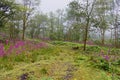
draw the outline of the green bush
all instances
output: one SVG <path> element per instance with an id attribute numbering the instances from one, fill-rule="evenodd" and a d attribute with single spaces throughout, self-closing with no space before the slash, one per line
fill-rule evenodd
<path id="1" fill-rule="evenodd" d="M 119 61 L 118 59 L 117 64 L 120 65 L 120 60 Z"/>
<path id="2" fill-rule="evenodd" d="M 94 52 L 98 52 L 102 49 L 98 46 L 87 46 L 86 51 Z"/>
<path id="3" fill-rule="evenodd" d="M 113 48 L 111 51 L 111 54 L 120 54 L 120 49 Z"/>
<path id="4" fill-rule="evenodd" d="M 109 71 L 110 69 L 109 63 L 107 62 L 102 62 L 100 63 L 102 64 L 98 65 L 100 69 L 102 69 L 106 71 Z"/>
<path id="5" fill-rule="evenodd" d="M 108 62 L 105 60 L 101 58 L 96 58 L 98 57 L 94 58 L 92 56 L 92 60 L 91 58 L 93 66 L 102 70 L 106 71 L 110 71 L 111 67 L 110 68 L 109 62 Z"/>

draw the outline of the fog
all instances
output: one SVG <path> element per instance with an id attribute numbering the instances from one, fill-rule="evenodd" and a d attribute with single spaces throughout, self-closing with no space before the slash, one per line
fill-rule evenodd
<path id="1" fill-rule="evenodd" d="M 73 0 L 41 0 L 40 9 L 43 13 L 49 13 L 50 11 L 54 12 L 58 9 L 65 9 L 69 3 L 69 2 Z"/>

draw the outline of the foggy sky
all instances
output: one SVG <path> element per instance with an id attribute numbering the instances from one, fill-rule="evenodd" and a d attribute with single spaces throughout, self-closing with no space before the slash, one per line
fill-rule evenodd
<path id="1" fill-rule="evenodd" d="M 47 13 L 51 11 L 55 12 L 57 9 L 65 9 L 66 6 L 67 8 L 68 3 L 73 0 L 41 0 L 40 6 L 40 10 L 45 13 Z"/>

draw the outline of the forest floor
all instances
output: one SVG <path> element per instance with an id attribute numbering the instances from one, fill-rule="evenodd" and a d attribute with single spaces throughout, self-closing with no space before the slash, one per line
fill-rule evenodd
<path id="1" fill-rule="evenodd" d="M 96 46 L 87 46 L 87 50 L 85 51 L 81 50 L 83 49 L 82 44 L 68 42 L 54 41 L 52 42 L 48 42 L 47 44 L 49 45 L 45 48 L 42 48 L 38 50 L 36 50 L 29 52 L 29 51 L 23 54 L 18 55 L 16 56 L 12 55 L 8 57 L 6 57 L 0 58 L 0 80 L 120 80 L 120 56 L 119 49 L 111 49 L 111 52 L 110 57 L 112 54 L 112 58 L 114 57 L 114 60 L 112 59 L 107 60 L 105 56 L 105 59 L 103 55 L 106 55 L 109 49 L 109 48 L 102 47 Z M 102 55 L 101 57 L 101 53 L 103 53 Z"/>

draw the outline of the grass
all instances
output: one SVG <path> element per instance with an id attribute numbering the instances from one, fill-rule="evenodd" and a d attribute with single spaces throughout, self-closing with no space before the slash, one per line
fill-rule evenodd
<path id="1" fill-rule="evenodd" d="M 53 42 L 48 43 L 49 46 L 47 48 L 43 48 L 29 52 L 26 51 L 26 52 L 19 55 L 11 55 L 0 58 L 0 80 L 22 80 L 22 78 L 26 78 L 26 80 L 112 80 L 113 77 L 114 79 L 115 80 L 119 80 L 120 78 L 119 73 L 120 75 L 120 67 L 119 60 L 116 61 L 112 67 L 113 71 L 105 70 L 101 68 L 99 68 L 105 64 L 104 62 L 101 62 L 101 58 L 99 56 L 95 56 L 101 51 L 99 50 L 104 49 L 105 53 L 107 53 L 108 48 L 101 47 L 95 46 L 87 46 L 87 50 L 85 53 L 82 49 L 82 44 L 68 42 L 56 41 L 55 41 Z M 79 49 L 75 50 L 74 50 L 71 48 L 75 46 L 79 46 Z M 113 72 L 114 72 L 114 76 L 112 76 Z M 115 52 L 115 49 L 114 50 Z M 100 64 L 102 65 L 99 65 Z"/>

